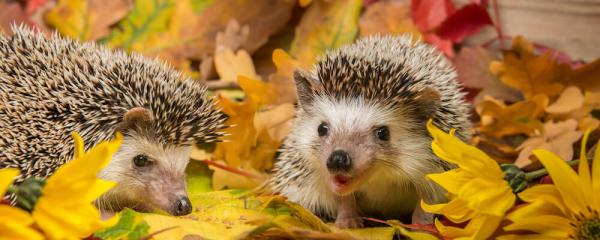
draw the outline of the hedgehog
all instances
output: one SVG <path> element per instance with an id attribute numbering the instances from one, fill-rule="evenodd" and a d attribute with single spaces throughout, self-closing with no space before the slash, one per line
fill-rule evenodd
<path id="1" fill-rule="evenodd" d="M 80 43 L 71 39 L 61 37 L 56 33 L 49 37 L 22 26 L 13 26 L 14 36 L 0 36 L 0 168 L 17 168 L 22 170 L 17 182 L 30 177 L 47 178 L 61 166 L 73 158 L 74 143 L 70 135 L 73 131 L 79 133 L 88 149 L 101 142 L 112 139 L 117 131 L 123 134 L 122 144 L 109 163 L 99 174 L 99 178 L 117 182 L 116 186 L 96 201 L 98 207 L 109 212 L 128 207 L 141 211 L 162 210 L 173 215 L 184 215 L 191 212 L 192 207 L 186 192 L 185 171 L 193 144 L 218 141 L 223 135 L 226 117 L 207 94 L 205 85 L 187 78 L 166 64 L 155 59 L 147 59 L 138 54 L 131 54 L 90 43 Z"/>
<path id="2" fill-rule="evenodd" d="M 364 217 L 392 218 L 419 223 L 431 223 L 434 215 L 425 213 L 420 207 L 421 200 L 431 204 L 445 201 L 445 193 L 441 187 L 426 179 L 426 174 L 442 172 L 453 167 L 436 157 L 431 150 L 431 138 L 426 129 L 426 123 L 430 118 L 434 124 L 444 130 L 456 129 L 457 135 L 464 141 L 470 136 L 470 107 L 466 102 L 455 71 L 447 59 L 430 45 L 415 42 L 410 35 L 396 36 L 375 36 L 359 39 L 353 44 L 329 51 L 314 65 L 312 71 L 296 70 L 294 76 L 298 98 L 298 107 L 291 131 L 280 149 L 269 184 L 272 189 L 326 219 L 335 220 L 336 225 L 343 228 L 364 226 Z"/>

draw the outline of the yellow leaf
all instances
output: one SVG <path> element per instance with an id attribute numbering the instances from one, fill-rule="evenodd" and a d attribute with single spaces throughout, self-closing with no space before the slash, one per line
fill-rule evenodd
<path id="1" fill-rule="evenodd" d="M 90 23 L 89 22 L 90 20 L 87 15 L 88 9 L 88 2 L 80 0 L 59 0 L 56 6 L 47 12 L 45 16 L 45 19 L 48 24 L 54 27 L 61 33 L 72 38 L 82 40 L 88 40 L 91 34 L 89 27 Z"/>
<path id="2" fill-rule="evenodd" d="M 226 47 L 222 46 L 217 46 L 217 49 L 215 53 L 214 60 L 215 67 L 220 77 L 221 81 L 235 81 L 238 76 L 243 76 L 249 78 L 256 79 L 260 79 L 260 76 L 257 75 L 251 58 L 249 54 L 243 49 L 239 50 L 234 54 L 232 50 Z"/>
<path id="3" fill-rule="evenodd" d="M 270 76 L 268 83 L 273 86 L 277 98 L 273 100 L 272 104 L 295 103 L 297 98 L 296 87 L 295 82 L 293 78 L 293 72 L 299 67 L 300 63 L 294 59 L 288 54 L 284 51 L 280 49 L 273 50 L 272 60 L 278 70 Z"/>
<path id="4" fill-rule="evenodd" d="M 303 68 L 307 68 L 315 62 L 319 56 L 329 49 L 333 49 L 349 43 L 353 42 L 358 32 L 357 27 L 358 19 L 360 15 L 362 5 L 360 0 L 345 0 L 343 1 L 316 1 L 308 7 L 296 29 L 296 34 L 291 46 L 290 52 L 294 56 L 301 62 Z"/>
<path id="5" fill-rule="evenodd" d="M 125 16 L 130 10 L 132 6 L 130 1 L 126 0 L 59 0 L 56 6 L 49 10 L 45 17 L 46 21 L 64 35 L 77 39 L 85 41 L 90 40 L 96 40 L 109 34 L 109 27 Z"/>
<path id="6" fill-rule="evenodd" d="M 537 130 L 542 131 L 542 124 L 537 118 L 541 115 L 548 104 L 548 98 L 543 95 L 536 95 L 530 99 L 507 106 L 503 103 L 496 100 L 490 97 L 486 97 L 477 107 L 477 111 L 482 119 L 480 129 L 483 132 L 493 136 L 500 137 L 508 135 L 523 133 L 528 134 L 532 134 Z"/>
<path id="7" fill-rule="evenodd" d="M 501 61 L 495 61 L 490 64 L 490 69 L 494 74 L 498 75 L 505 84 L 521 91 L 527 100 L 539 94 L 543 94 L 552 97 L 560 93 L 564 87 L 562 83 L 568 77 L 569 71 L 569 66 L 565 64 L 560 64 L 552 59 L 549 52 L 537 57 L 533 52 L 533 45 L 521 37 L 516 37 L 513 42 L 513 49 L 508 51 L 503 52 L 504 59 Z"/>

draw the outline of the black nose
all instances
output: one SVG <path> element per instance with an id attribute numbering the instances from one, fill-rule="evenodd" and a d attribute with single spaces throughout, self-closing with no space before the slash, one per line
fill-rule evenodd
<path id="1" fill-rule="evenodd" d="M 180 216 L 189 214 L 192 210 L 192 206 L 190 201 L 188 197 L 187 196 L 183 196 L 178 199 L 175 204 L 173 214 L 176 216 Z"/>
<path id="2" fill-rule="evenodd" d="M 352 163 L 350 155 L 345 151 L 341 150 L 336 150 L 331 154 L 327 161 L 327 168 L 331 171 L 348 171 L 352 168 Z"/>

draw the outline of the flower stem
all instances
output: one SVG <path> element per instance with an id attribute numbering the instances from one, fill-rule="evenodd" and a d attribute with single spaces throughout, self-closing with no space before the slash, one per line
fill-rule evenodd
<path id="1" fill-rule="evenodd" d="M 544 168 L 542 168 L 537 170 L 529 172 L 526 173 L 526 178 L 528 182 L 529 182 L 538 178 L 548 175 L 548 171 Z M 570 166 L 574 166 L 578 164 L 580 160 L 578 159 L 574 159 L 576 160 L 566 161 L 566 163 Z"/>

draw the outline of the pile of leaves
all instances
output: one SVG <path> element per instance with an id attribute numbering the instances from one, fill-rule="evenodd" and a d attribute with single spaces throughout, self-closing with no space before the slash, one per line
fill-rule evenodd
<path id="1" fill-rule="evenodd" d="M 152 0 L 14 0 L 0 2 L 0 32 L 11 34 L 10 24 L 14 22 L 26 24 L 48 34 L 55 32 L 82 41 L 92 41 L 112 48 L 138 52 L 146 56 L 164 59 L 195 81 L 205 82 L 228 117 L 227 141 L 211 145 L 196 146 L 188 171 L 189 194 L 195 209 L 191 215 L 179 218 L 152 213 L 138 213 L 128 210 L 121 213 L 119 224 L 96 233 L 95 237 L 106 239 L 136 238 L 173 239 L 231 239 L 273 237 L 298 237 L 328 239 L 391 239 L 397 234 L 419 239 L 440 237 L 434 226 L 407 225 L 394 221 L 382 222 L 382 227 L 357 230 L 340 230 L 324 222 L 299 206 L 275 195 L 259 196 L 247 191 L 261 185 L 272 167 L 276 152 L 289 131 L 294 114 L 296 99 L 293 71 L 298 68 L 308 69 L 325 52 L 353 42 L 358 38 L 376 34 L 389 35 L 411 34 L 416 39 L 433 45 L 452 61 L 473 105 L 474 137 L 470 142 L 499 163 L 511 163 L 526 171 L 538 171 L 542 166 L 532 153 L 533 149 L 546 149 L 566 160 L 577 159 L 583 131 L 592 129 L 588 149 L 599 138 L 600 114 L 600 60 L 587 63 L 570 59 L 566 54 L 528 41 L 522 37 L 503 36 L 496 1 L 475 0 L 457 7 L 451 0 L 298 0 Z M 478 33 L 484 27 L 497 35 L 481 45 L 465 44 L 466 39 Z M 433 233 L 409 232 L 406 228 Z M 549 182 L 547 177 L 540 182 Z"/>

